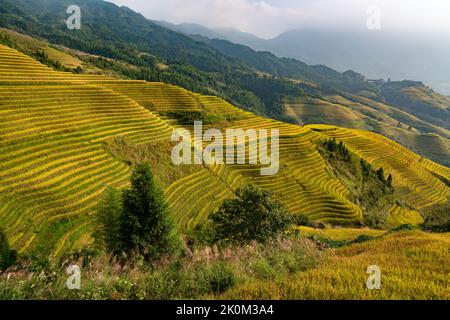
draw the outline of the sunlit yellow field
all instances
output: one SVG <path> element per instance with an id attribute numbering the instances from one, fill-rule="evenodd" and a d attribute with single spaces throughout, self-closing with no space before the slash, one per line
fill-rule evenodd
<path id="1" fill-rule="evenodd" d="M 379 236 L 387 232 L 382 230 L 377 230 L 366 228 L 363 229 L 359 228 L 337 228 L 317 229 L 309 227 L 301 226 L 299 229 L 302 236 L 307 237 L 325 237 L 332 240 L 353 240 L 361 235 L 365 235 L 373 237 Z"/>
<path id="2" fill-rule="evenodd" d="M 241 285 L 224 294 L 221 298 L 244 299 L 445 299 L 450 299 L 450 234 L 431 234 L 418 231 L 406 231 L 387 235 L 375 240 L 349 246 L 331 251 L 325 261 L 316 268 L 296 274 L 275 282 L 265 281 Z M 367 278 L 371 275 L 366 273 L 369 265 L 378 265 L 381 270 L 381 290 L 369 290 L 366 285 Z"/>

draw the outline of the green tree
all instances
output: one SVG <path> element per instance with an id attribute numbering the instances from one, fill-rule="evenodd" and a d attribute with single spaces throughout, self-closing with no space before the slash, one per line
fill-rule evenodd
<path id="1" fill-rule="evenodd" d="M 16 259 L 16 251 L 10 249 L 10 247 L 6 236 L 3 231 L 3 230 L 0 229 L 0 270 L 3 270 L 15 263 Z"/>
<path id="2" fill-rule="evenodd" d="M 293 223 L 293 216 L 286 212 L 280 204 L 272 198 L 271 193 L 253 186 L 248 186 L 237 190 L 237 198 L 233 199 L 225 200 L 219 209 L 212 216 L 215 232 L 216 230 L 216 240 L 229 243 L 244 244 L 254 240 L 260 242 L 264 242 L 281 234 L 287 230 Z"/>
<path id="3" fill-rule="evenodd" d="M 110 187 L 105 190 L 104 194 L 97 207 L 97 217 L 98 227 L 94 233 L 94 237 L 102 246 L 106 247 L 109 251 L 114 252 L 119 251 L 121 246 L 120 241 L 120 218 L 122 210 L 122 203 L 121 194 L 119 190 Z"/>
<path id="4" fill-rule="evenodd" d="M 360 160 L 360 165 L 363 177 L 364 178 L 366 178 L 370 176 L 372 171 L 372 168 L 370 164 L 362 158 Z"/>
<path id="5" fill-rule="evenodd" d="M 387 188 L 388 186 L 391 190 L 393 187 L 393 179 L 392 174 L 389 174 L 386 184 L 387 184 Z"/>
<path id="6" fill-rule="evenodd" d="M 385 174 L 384 175 L 384 170 L 381 166 L 376 172 L 377 177 L 382 183 L 386 183 Z"/>
<path id="7" fill-rule="evenodd" d="M 181 248 L 181 241 L 174 220 L 170 214 L 161 189 L 156 184 L 148 163 L 139 165 L 133 170 L 131 180 L 131 189 L 124 191 L 122 195 L 123 203 L 123 209 L 120 219 L 120 230 L 122 249 L 126 252 L 136 251 L 144 256 L 148 259 L 158 259 L 161 255 L 174 253 Z"/>

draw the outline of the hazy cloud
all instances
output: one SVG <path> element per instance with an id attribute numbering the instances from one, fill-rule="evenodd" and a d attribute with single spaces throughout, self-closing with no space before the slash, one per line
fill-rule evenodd
<path id="1" fill-rule="evenodd" d="M 273 37 L 287 30 L 301 28 L 336 29 L 357 31 L 364 31 L 366 27 L 367 13 L 367 8 L 374 5 L 380 7 L 382 15 L 382 29 L 389 32 L 403 31 L 424 33 L 428 32 L 450 34 L 450 1 L 446 0 L 306 0 L 164 0 L 108 0 L 119 5 L 125 5 L 151 19 L 164 20 L 175 23 L 188 22 L 201 24 L 212 27 L 231 27 L 256 34 L 266 38 Z"/>

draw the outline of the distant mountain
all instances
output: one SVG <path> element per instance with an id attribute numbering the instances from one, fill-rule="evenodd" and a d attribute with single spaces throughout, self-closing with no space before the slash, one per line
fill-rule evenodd
<path id="1" fill-rule="evenodd" d="M 296 58 L 310 64 L 325 64 L 339 71 L 350 69 L 360 72 L 371 78 L 390 78 L 394 80 L 420 80 L 445 94 L 450 94 L 450 44 L 450 40 L 440 36 L 433 37 L 417 34 L 390 34 L 381 31 L 377 32 L 369 31 L 359 34 L 353 33 L 312 31 L 308 30 L 298 30 L 284 33 L 274 39 L 267 41 L 265 49 L 271 50 L 279 55 Z"/>
<path id="2" fill-rule="evenodd" d="M 319 85 L 323 89 L 316 93 L 323 93 L 327 91 L 332 91 L 334 87 L 342 91 L 355 92 L 363 90 L 369 90 L 376 91 L 376 87 L 366 81 L 364 76 L 352 71 L 348 71 L 343 73 L 338 72 L 324 65 L 315 65 L 311 66 L 298 60 L 291 58 L 280 58 L 267 51 L 256 51 L 246 46 L 219 39 L 206 40 L 202 40 L 213 48 L 226 55 L 240 60 L 260 71 L 262 71 L 275 76 L 305 81 L 306 83 L 312 82 L 312 86 Z"/>
<path id="3" fill-rule="evenodd" d="M 450 44 L 450 40 L 440 36 L 433 37 L 417 34 L 391 34 L 381 31 L 377 32 L 369 31 L 362 33 L 350 33 L 331 31 L 305 30 L 295 30 L 286 32 L 273 39 L 265 40 L 249 34 L 237 31 L 227 32 L 196 25 L 196 28 L 189 28 L 187 23 L 175 26 L 179 32 L 187 34 L 196 34 L 211 38 L 222 39 L 249 46 L 254 50 L 269 51 L 280 57 L 288 57 L 298 59 L 308 64 L 323 64 L 341 72 L 351 69 L 363 74 L 372 79 L 415 80 L 424 82 L 443 94 L 450 95 Z"/>
<path id="4" fill-rule="evenodd" d="M 208 28 L 198 24 L 189 23 L 175 24 L 169 22 L 153 20 L 153 22 L 165 28 L 188 35 L 200 35 L 212 39 L 216 38 L 225 39 L 225 35 L 222 34 L 213 29 Z"/>
<path id="5" fill-rule="evenodd" d="M 227 40 L 234 43 L 247 45 L 257 50 L 262 50 L 265 48 L 266 40 L 260 38 L 250 33 L 245 32 L 232 28 L 211 28 L 203 26 L 199 24 L 191 23 L 187 23 L 175 24 L 164 21 L 153 21 L 156 23 L 166 28 L 189 35 L 197 35 L 205 37 L 212 39 L 218 39 Z"/>

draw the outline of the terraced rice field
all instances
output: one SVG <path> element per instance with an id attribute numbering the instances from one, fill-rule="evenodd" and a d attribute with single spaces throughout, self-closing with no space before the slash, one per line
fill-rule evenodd
<path id="1" fill-rule="evenodd" d="M 260 117 L 236 108 L 219 98 L 199 95 L 171 85 L 111 79 L 99 75 L 87 76 L 57 72 L 10 48 L 0 46 L 0 225 L 4 228 L 13 247 L 22 253 L 47 252 L 57 256 L 68 250 L 90 244 L 89 234 L 95 227 L 92 217 L 99 197 L 107 185 L 122 188 L 129 184 L 129 166 L 111 154 L 104 146 L 104 142 L 115 137 L 125 137 L 137 146 L 160 142 L 168 142 L 177 121 L 167 116 L 170 112 L 206 110 L 227 118 L 229 127 L 244 129 L 278 129 L 280 133 L 280 170 L 276 176 L 263 176 L 259 174 L 261 166 L 242 164 L 231 165 L 213 164 L 175 182 L 165 190 L 168 204 L 183 229 L 193 228 L 206 220 L 209 214 L 219 207 L 223 200 L 234 196 L 234 190 L 245 184 L 252 183 L 271 191 L 292 213 L 309 216 L 313 220 L 331 223 L 347 224 L 360 220 L 363 213 L 357 205 L 348 200 L 349 192 L 336 177 L 330 174 L 314 143 L 325 136 L 332 136 L 340 139 L 375 165 L 381 165 L 406 187 L 411 190 L 411 204 L 418 208 L 445 201 L 449 191 L 440 177 L 449 177 L 449 169 L 422 158 L 386 139 L 373 134 L 337 128 L 319 133 L 312 127 L 302 127 Z"/>
<path id="2" fill-rule="evenodd" d="M 211 168 L 205 168 L 202 173 L 196 173 L 176 183 L 177 187 L 169 187 L 166 191 L 166 195 L 172 210 L 179 219 L 181 226 L 191 228 L 204 221 L 210 212 L 218 208 L 225 198 L 232 196 L 232 191 L 243 184 L 250 183 L 257 185 L 273 192 L 284 205 L 293 213 L 307 215 L 313 219 L 325 222 L 353 222 L 361 218 L 361 210 L 345 198 L 348 192 L 337 179 L 332 178 L 325 170 L 325 163 L 313 145 L 312 140 L 317 139 L 317 134 L 310 130 L 294 125 L 286 124 L 270 119 L 259 117 L 251 113 L 243 111 L 216 97 L 194 95 L 187 98 L 191 101 L 189 110 L 196 110 L 194 101 L 198 101 L 198 106 L 206 110 L 212 111 L 225 117 L 235 119 L 230 127 L 234 129 L 278 129 L 280 134 L 280 165 L 283 169 L 274 177 L 263 177 L 259 174 L 261 166 L 251 165 L 216 165 Z M 153 110 L 151 99 L 144 102 L 150 110 L 161 113 L 177 110 L 173 104 L 167 103 L 165 109 L 158 106 Z M 142 95 L 134 90 L 132 95 L 137 95 L 136 99 Z M 144 92 L 149 89 L 145 87 L 138 86 Z M 123 94 L 129 95 L 125 90 Z M 198 208 L 203 204 L 204 208 Z M 186 206 L 186 202 L 191 204 Z M 158 84 L 149 84 L 153 86 Z"/>
<path id="3" fill-rule="evenodd" d="M 363 124 L 363 115 L 354 111 L 348 107 L 342 105 L 330 103 L 323 100 L 316 99 L 306 102 L 290 103 L 286 103 L 284 107 L 286 115 L 290 116 L 301 123 L 332 123 L 339 126 L 357 128 L 362 128 Z"/>
<path id="4" fill-rule="evenodd" d="M 340 241 L 345 240 L 350 241 L 355 240 L 358 236 L 363 235 L 374 237 L 378 237 L 384 234 L 386 231 L 381 230 L 377 230 L 366 228 L 335 228 L 317 229 L 309 227 L 301 226 L 299 228 L 301 235 L 305 237 L 326 238 L 333 240 Z"/>
<path id="5" fill-rule="evenodd" d="M 390 227 L 395 227 L 404 224 L 418 225 L 424 222 L 424 220 L 420 214 L 416 211 L 410 210 L 406 208 L 403 208 L 397 205 L 395 205 L 389 210 L 387 218 L 387 222 Z"/>
<path id="6" fill-rule="evenodd" d="M 416 209 L 420 209 L 435 204 L 439 204 L 447 202 L 450 194 L 449 188 L 443 180 L 449 180 L 450 176 L 447 168 L 423 159 L 418 155 L 412 152 L 398 144 L 380 135 L 365 131 L 340 128 L 332 126 L 322 125 L 313 125 L 308 127 L 321 131 L 321 133 L 331 138 L 335 138 L 339 141 L 343 141 L 349 148 L 364 158 L 376 168 L 383 167 L 386 174 L 392 174 L 397 186 L 405 188 L 407 194 L 405 194 L 408 204 Z"/>
<path id="7" fill-rule="evenodd" d="M 80 77 L 70 74 L 60 74 L 11 49 L 0 47 L 0 168 L 0 223 L 11 238 L 12 245 L 21 252 L 33 249 L 50 249 L 57 243 L 57 249 L 65 246 L 65 240 L 89 227 L 90 218 L 99 196 L 107 185 L 124 188 L 129 182 L 129 167 L 109 154 L 102 145 L 102 141 L 117 136 L 124 136 L 137 143 L 152 142 L 168 138 L 173 130 L 169 125 L 131 99 L 88 81 L 98 81 L 97 77 Z M 110 80 L 102 77 L 101 82 Z"/>

